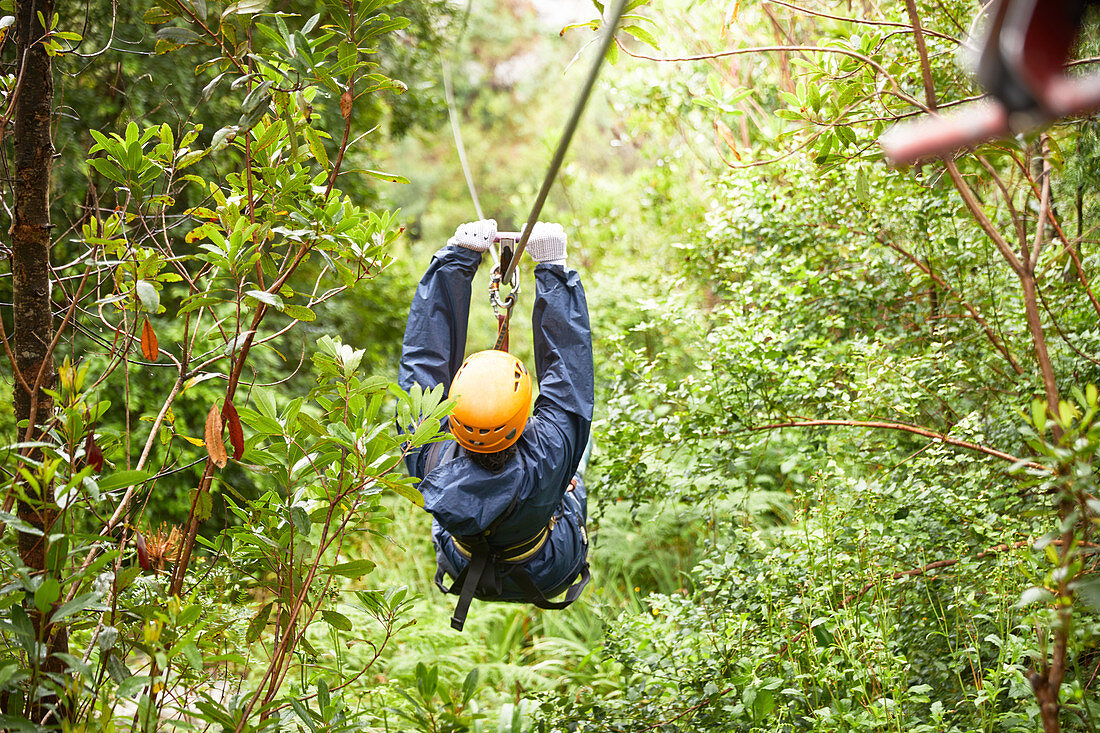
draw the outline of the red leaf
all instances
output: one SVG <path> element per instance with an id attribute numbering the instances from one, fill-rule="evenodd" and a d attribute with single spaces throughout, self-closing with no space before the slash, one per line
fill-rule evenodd
<path id="1" fill-rule="evenodd" d="M 152 563 L 148 555 L 145 539 L 140 532 L 135 530 L 134 540 L 137 551 L 138 559 L 139 563 L 143 570 L 147 571 L 152 569 Z"/>
<path id="2" fill-rule="evenodd" d="M 159 356 L 159 347 L 156 335 L 148 319 L 145 319 L 142 329 L 141 344 L 141 350 L 144 356 L 150 361 L 156 361 Z"/>
<path id="3" fill-rule="evenodd" d="M 244 440 L 243 431 L 240 419 L 233 403 L 227 400 L 224 404 L 222 412 L 222 418 L 227 423 L 231 443 L 234 449 L 233 458 L 236 460 L 240 460 L 244 452 Z"/>
<path id="4" fill-rule="evenodd" d="M 204 434 L 204 442 L 210 459 L 220 468 L 224 468 L 227 463 L 227 454 L 222 436 L 222 421 L 220 413 L 216 405 L 211 407 L 206 420 Z"/>
<path id="5" fill-rule="evenodd" d="M 104 461 L 104 457 L 102 451 L 95 441 L 94 436 L 94 430 L 90 430 L 88 434 L 85 445 L 85 458 L 87 465 L 93 468 L 98 473 L 102 472 Z"/>

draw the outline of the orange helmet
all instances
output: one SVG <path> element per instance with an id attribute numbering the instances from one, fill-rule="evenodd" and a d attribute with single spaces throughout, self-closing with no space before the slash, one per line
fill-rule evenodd
<path id="1" fill-rule="evenodd" d="M 452 434 L 462 446 L 475 453 L 494 453 L 504 450 L 516 442 L 524 429 L 530 410 L 532 394 L 532 381 L 529 373 L 521 361 L 507 352 L 496 350 L 486 350 L 470 355 L 455 375 L 449 394 L 456 405 L 450 417 Z"/>

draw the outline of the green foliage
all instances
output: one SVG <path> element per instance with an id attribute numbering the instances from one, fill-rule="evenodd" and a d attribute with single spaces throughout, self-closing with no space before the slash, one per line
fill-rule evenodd
<path id="1" fill-rule="evenodd" d="M 683 508 L 772 494 L 777 510 L 733 511 L 678 591 L 650 593 L 644 614 L 628 609 L 608 624 L 605 651 L 620 667 L 615 695 L 545 697 L 541 725 L 548 730 L 1032 730 L 1040 711 L 1036 680 L 1049 680 L 1060 653 L 1068 666 L 1059 697 L 1063 730 L 1091 729 L 1087 689 L 1095 663 L 1096 613 L 1088 607 L 1094 563 L 1076 553 L 1094 535 L 1095 517 L 1080 476 L 1092 476 L 1088 385 L 1095 373 L 1089 350 L 1096 313 L 1080 286 L 1094 266 L 1091 251 L 1067 253 L 1058 240 L 1036 249 L 1041 296 L 1029 304 L 1018 273 L 990 242 L 946 174 L 929 166 L 909 172 L 884 170 L 872 143 L 919 86 L 919 63 L 905 33 L 793 11 L 773 28 L 799 32 L 806 50 L 790 57 L 790 77 L 737 66 L 731 71 L 680 67 L 682 81 L 625 80 L 639 98 L 659 87 L 664 113 L 684 125 L 706 112 L 691 132 L 711 127 L 715 149 L 706 216 L 679 229 L 673 241 L 684 263 L 607 321 L 614 331 L 603 338 L 607 414 L 595 463 L 598 501 Z M 992 147 L 957 163 L 991 222 L 1015 246 L 1032 247 L 1038 190 L 1022 174 L 1043 150 L 1023 142 Z M 1044 439 L 1021 424 L 1020 408 L 1052 383 L 1041 374 L 1041 344 L 1048 349 L 1059 388 L 1080 391 L 1076 408 L 1035 408 L 1029 422 L 1058 421 Z M 930 35 L 932 68 L 940 100 L 971 92 L 966 79 L 943 63 L 950 38 Z M 1078 126 L 1067 124 L 1049 137 L 1056 199 L 1064 189 L 1058 174 Z M 741 8 L 737 24 L 751 46 L 773 44 L 754 9 Z M 950 34 L 951 7 L 920 8 L 929 34 Z M 1064 232 L 1090 227 L 1087 206 L 1061 212 Z M 692 212 L 690 191 L 675 185 L 667 196 Z M 899 2 L 886 15 L 900 29 L 909 20 Z M 1042 334 L 1027 317 L 1029 307 L 1042 311 Z M 682 103 L 680 82 L 693 90 L 690 112 Z M 1078 177 L 1091 147 L 1074 161 Z M 1036 474 L 1027 481 L 1013 467 Z"/>
<path id="2" fill-rule="evenodd" d="M 288 332 L 317 322 L 317 308 L 347 290 L 359 288 L 392 262 L 388 253 L 401 231 L 395 214 L 356 206 L 335 184 L 344 174 L 355 110 L 374 96 L 404 89 L 370 58 L 384 38 L 408 24 L 379 10 L 389 3 L 367 0 L 350 6 L 335 2 L 304 20 L 266 10 L 265 3 L 162 2 L 143 15 L 157 30 L 158 55 L 203 46 L 198 75 L 207 77 L 202 97 L 220 104 L 211 138 L 201 123 L 129 121 L 119 132 L 88 128 L 87 173 L 101 188 L 78 226 L 77 253 L 60 283 L 72 307 L 65 320 L 78 328 L 50 395 L 57 405 L 41 441 L 7 447 L 6 470 L 19 475 L 10 495 L 51 521 L 44 530 L 6 511 L 0 518 L 9 528 L 0 547 L 7 601 L 0 609 L 0 636 L 13 662 L 0 675 L 5 727 L 27 728 L 41 722 L 41 711 L 87 729 L 114 729 L 118 715 L 147 730 L 163 718 L 250 731 L 295 719 L 311 729 L 348 730 L 361 726 L 361 710 L 334 692 L 372 666 L 409 619 L 407 589 L 373 590 L 363 580 L 376 568 L 361 538 L 384 535 L 391 519 L 382 499 L 388 493 L 423 503 L 402 465 L 405 451 L 439 438 L 440 420 L 449 408 L 439 393 L 405 395 L 384 378 L 362 375 L 366 353 L 320 331 L 310 338 L 313 384 L 280 353 Z M 354 672 L 313 645 L 321 632 L 338 647 L 363 639 L 375 652 Z M 34 536 L 45 550 L 45 567 L 28 566 L 26 547 Z M 290 400 L 271 387 L 289 379 L 302 383 L 304 395 Z M 397 435 L 393 425 L 394 406 L 410 418 L 408 435 Z M 399 181 L 401 177 L 366 168 L 358 172 L 372 180 Z M 335 119 L 312 107 L 327 96 L 337 107 Z M 148 505 L 176 520 L 158 526 Z M 80 40 L 58 31 L 56 43 Z"/>
<path id="3" fill-rule="evenodd" d="M 262 3 L 185 0 L 142 8 L 62 7 L 47 30 L 66 106 L 57 123 L 55 221 L 64 223 L 56 298 L 78 327 L 59 344 L 55 411 L 46 439 L 4 451 L 15 499 L 52 484 L 61 518 L 46 532 L 5 511 L 0 602 L 0 726 L 29 730 L 33 696 L 58 694 L 86 730 L 178 728 L 471 731 L 1034 731 L 1040 724 L 1040 684 L 1064 661 L 1057 697 L 1061 730 L 1094 730 L 1100 610 L 1096 565 L 1097 331 L 1090 275 L 1095 269 L 1095 123 L 1065 122 L 1045 137 L 987 145 L 955 161 L 979 208 L 974 210 L 941 164 L 886 170 L 873 141 L 895 120 L 915 112 L 924 85 L 904 3 L 885 3 L 864 23 L 859 4 L 827 3 L 809 13 L 782 6 L 635 2 L 546 215 L 570 229 L 570 261 L 582 270 L 594 323 L 600 411 L 590 472 L 593 585 L 574 607 L 555 614 L 511 604 L 477 604 L 463 636 L 446 626 L 451 600 L 433 592 L 429 520 L 400 464 L 409 447 L 440 439 L 441 391 L 401 393 L 388 383 L 418 265 L 471 211 L 444 121 L 435 61 L 442 46 L 455 61 L 459 116 L 487 217 L 521 221 L 583 63 L 569 63 L 600 25 L 586 19 L 563 37 L 531 39 L 538 21 L 518 4 L 474 4 L 461 29 L 448 21 L 463 10 L 446 2 Z M 977 92 L 953 60 L 973 5 L 918 2 L 940 104 Z M 1035 249 L 1036 296 L 990 238 L 990 227 L 1019 252 Z M 17 552 L 17 538 L 48 540 L 45 573 L 29 569 Z M 738 55 L 673 65 L 633 59 L 634 54 L 700 55 L 708 46 Z M 39 617 L 68 629 L 68 651 L 52 652 L 34 633 Z M 1044 175 L 1060 229 L 1035 232 Z M 471 323 L 471 344 L 495 330 L 484 307 Z M 86 54 L 115 31 L 101 64 Z M 1037 344 L 1046 344 L 1056 400 Z M 135 42 L 145 55 L 115 53 Z"/>

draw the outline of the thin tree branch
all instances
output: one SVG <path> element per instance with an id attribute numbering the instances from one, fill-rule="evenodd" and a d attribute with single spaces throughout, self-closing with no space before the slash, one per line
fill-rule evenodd
<path id="1" fill-rule="evenodd" d="M 760 46 L 746 47 L 713 53 L 678 57 L 656 57 L 635 52 L 623 46 L 619 47 L 628 55 L 634 58 L 662 63 L 702 61 L 730 56 L 759 53 L 792 52 L 817 53 L 832 53 L 853 58 L 875 69 L 889 82 L 892 88 L 891 92 L 900 99 L 926 112 L 931 111 L 918 100 L 903 91 L 897 81 L 882 65 L 865 55 L 848 49 L 836 47 L 793 45 L 779 45 L 775 46 Z"/>
<path id="2" fill-rule="evenodd" d="M 878 21 L 860 18 L 833 15 L 780 0 L 763 0 L 769 4 L 776 5 L 790 9 L 806 15 L 832 20 L 860 25 L 895 28 L 901 30 L 913 30 L 912 26 L 902 23 L 887 21 Z M 956 44 L 960 43 L 958 39 L 949 35 L 925 29 L 924 33 Z"/>
<path id="3" fill-rule="evenodd" d="M 924 38 L 924 34 L 915 0 L 905 0 L 906 10 L 911 22 L 914 39 L 921 67 L 923 86 L 927 105 L 933 111 L 937 109 L 936 92 L 930 66 L 930 62 Z"/>
<path id="4" fill-rule="evenodd" d="M 969 186 L 963 178 L 954 161 L 946 160 L 943 164 L 971 214 L 982 229 L 991 240 L 1012 268 L 1018 275 L 1024 272 L 1024 265 L 1008 243 L 989 219 Z"/>
<path id="5" fill-rule="evenodd" d="M 1016 464 L 1043 471 L 1049 471 L 1047 467 L 1032 461 L 1028 461 L 999 450 L 954 438 L 928 429 L 902 423 L 878 421 L 844 420 L 838 419 L 810 419 L 748 427 L 752 431 L 774 430 L 788 428 L 802 428 L 828 426 L 851 427 L 892 430 L 912 433 L 957 447 L 991 456 Z"/>
<path id="6" fill-rule="evenodd" d="M 1030 272 L 1034 273 L 1045 238 L 1047 220 L 1053 213 L 1050 205 L 1051 191 L 1051 166 L 1048 158 L 1049 148 L 1047 135 L 1043 133 L 1040 137 L 1040 152 L 1042 168 L 1039 202 L 1039 214 L 1037 218 L 1035 235 L 1027 264 Z"/>

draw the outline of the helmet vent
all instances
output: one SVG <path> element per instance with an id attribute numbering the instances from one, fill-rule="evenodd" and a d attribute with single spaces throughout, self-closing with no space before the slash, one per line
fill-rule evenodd
<path id="1" fill-rule="evenodd" d="M 511 440 L 515 437 L 516 433 L 516 428 L 512 428 L 507 435 L 506 434 L 505 440 Z"/>

